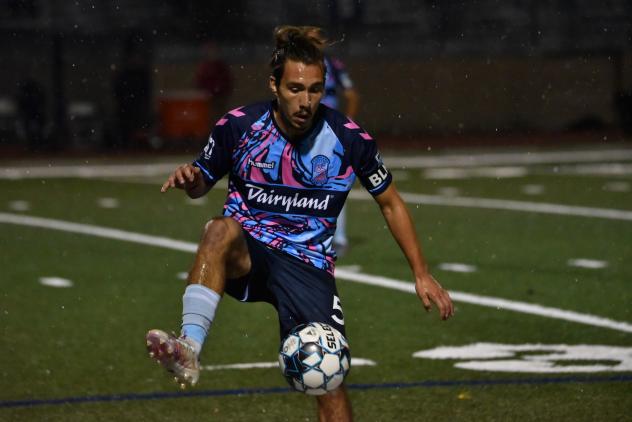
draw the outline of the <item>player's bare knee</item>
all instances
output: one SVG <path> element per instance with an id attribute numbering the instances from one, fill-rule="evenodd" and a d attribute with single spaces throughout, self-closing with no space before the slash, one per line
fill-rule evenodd
<path id="1" fill-rule="evenodd" d="M 215 220 L 214 219 L 210 219 L 205 225 L 204 228 L 205 233 L 208 230 Z"/>
<path id="2" fill-rule="evenodd" d="M 225 252 L 234 242 L 234 241 L 241 231 L 237 231 L 234 226 L 240 224 L 229 218 L 225 217 L 216 217 L 209 221 L 205 226 L 201 242 L 204 250 L 219 252 Z"/>

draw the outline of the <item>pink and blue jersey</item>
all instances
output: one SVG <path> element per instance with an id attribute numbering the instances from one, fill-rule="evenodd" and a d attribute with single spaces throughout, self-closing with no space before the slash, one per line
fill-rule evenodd
<path id="1" fill-rule="evenodd" d="M 353 83 L 343 62 L 335 57 L 325 56 L 324 61 L 326 67 L 325 90 L 324 95 L 321 102 L 331 108 L 338 109 L 339 107 L 339 89 L 345 90 L 353 88 Z"/>
<path id="2" fill-rule="evenodd" d="M 207 182 L 212 185 L 228 173 L 228 192 L 223 214 L 239 222 L 244 230 L 258 241 L 333 274 L 335 258 L 332 242 L 337 217 L 357 176 L 365 188 L 374 196 L 384 192 L 391 182 L 391 176 L 381 160 L 375 141 L 362 128 L 339 112 L 322 105 L 318 109 L 312 129 L 298 140 L 288 141 L 277 126 L 273 114 L 274 101 L 238 108 L 231 111 L 218 121 L 203 151 L 194 164 L 200 168 Z"/>

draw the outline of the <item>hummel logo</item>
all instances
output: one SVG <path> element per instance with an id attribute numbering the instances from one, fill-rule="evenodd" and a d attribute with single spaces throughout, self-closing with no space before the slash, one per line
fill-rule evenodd
<path id="1" fill-rule="evenodd" d="M 274 162 L 264 162 L 254 161 L 251 159 L 249 159 L 248 162 L 249 165 L 254 167 L 268 169 L 274 169 L 276 163 Z"/>

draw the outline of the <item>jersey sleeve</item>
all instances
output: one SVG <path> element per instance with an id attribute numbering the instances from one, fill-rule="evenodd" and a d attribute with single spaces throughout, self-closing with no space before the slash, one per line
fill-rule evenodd
<path id="1" fill-rule="evenodd" d="M 225 175 L 230 171 L 232 164 L 232 153 L 236 143 L 235 132 L 233 125 L 228 117 L 225 116 L 219 120 L 210 135 L 207 143 L 197 159 L 192 164 L 200 168 L 207 183 L 212 186 Z"/>
<path id="2" fill-rule="evenodd" d="M 352 143 L 352 166 L 355 173 L 362 184 L 372 196 L 376 196 L 385 191 L 392 182 L 392 175 L 385 166 L 378 150 L 376 142 L 364 131 L 356 136 Z"/>

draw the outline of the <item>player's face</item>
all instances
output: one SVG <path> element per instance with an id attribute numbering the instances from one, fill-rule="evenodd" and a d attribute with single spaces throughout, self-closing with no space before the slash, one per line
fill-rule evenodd
<path id="1" fill-rule="evenodd" d="M 290 136 L 300 135 L 310 129 L 324 91 L 324 76 L 322 67 L 316 64 L 307 64 L 290 60 L 286 60 L 284 67 L 284 71 L 278 86 L 274 77 L 270 77 L 270 87 L 277 99 L 279 109 L 275 111 L 275 117 L 282 130 Z"/>

